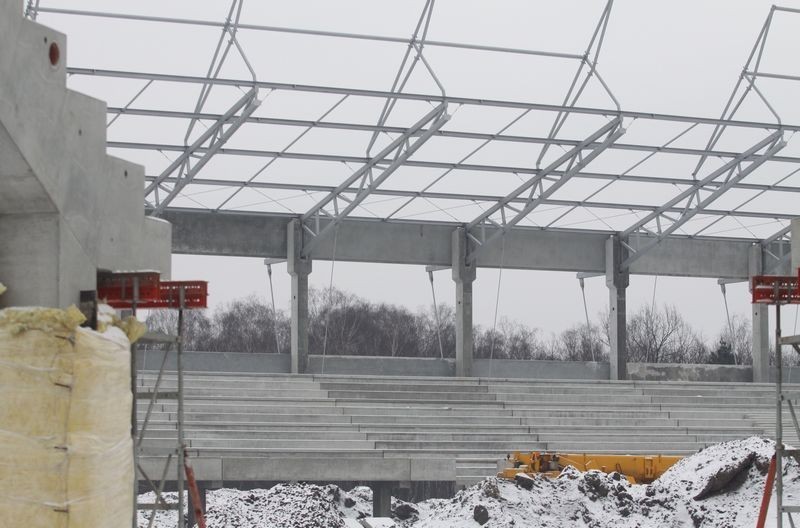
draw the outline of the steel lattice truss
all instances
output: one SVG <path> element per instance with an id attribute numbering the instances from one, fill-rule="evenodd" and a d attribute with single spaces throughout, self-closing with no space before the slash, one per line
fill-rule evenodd
<path id="1" fill-rule="evenodd" d="M 110 21 L 140 25 L 142 33 L 190 27 L 214 36 L 210 63 L 202 74 L 166 73 L 164 68 L 118 69 L 71 63 L 68 71 L 77 88 L 101 95 L 126 94 L 124 104 L 109 103 L 109 148 L 147 166 L 146 206 L 155 216 L 170 208 L 301 215 L 306 234 L 305 255 L 346 216 L 386 220 L 449 221 L 465 224 L 472 246 L 468 261 L 514 227 L 619 231 L 632 263 L 665 237 L 733 237 L 760 240 L 776 263 L 788 256 L 769 252 L 773 242 L 787 239 L 800 187 L 800 158 L 791 139 L 800 124 L 782 121 L 782 110 L 767 94 L 763 83 L 779 84 L 783 94 L 792 94 L 800 77 L 763 69 L 775 20 L 800 23 L 799 10 L 772 6 L 728 101 L 718 118 L 629 111 L 600 73 L 599 59 L 612 15 L 612 1 L 594 6 L 600 15 L 584 51 L 559 52 L 491 46 L 434 39 L 428 36 L 437 21 L 434 0 L 427 0 L 407 37 L 260 25 L 247 19 L 244 0 L 231 0 L 224 20 L 213 20 L 72 9 L 31 0 L 27 15 L 53 25 L 79 19 L 93 27 Z M 389 69 L 394 76 L 374 82 L 349 85 L 347 77 L 324 85 L 278 82 L 253 58 L 265 51 L 251 44 L 262 35 L 279 35 L 320 49 L 332 42 L 392 49 L 401 62 Z M 561 64 L 568 79 L 557 103 L 470 96 L 469 86 L 450 87 L 439 65 L 447 52 L 470 54 L 487 60 L 530 59 Z M 135 123 L 145 123 L 152 136 L 136 131 Z"/>

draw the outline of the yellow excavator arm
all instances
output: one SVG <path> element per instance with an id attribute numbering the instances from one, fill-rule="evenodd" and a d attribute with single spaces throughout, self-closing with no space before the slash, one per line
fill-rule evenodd
<path id="1" fill-rule="evenodd" d="M 537 474 L 543 474 L 553 477 L 557 477 L 565 467 L 572 466 L 581 471 L 596 470 L 608 473 L 616 471 L 623 475 L 632 483 L 649 483 L 656 479 L 683 457 L 679 456 L 651 455 L 587 454 L 568 454 L 548 452 L 533 452 L 527 453 L 515 452 L 507 456 L 508 467 L 499 472 L 498 476 L 506 479 L 517 480 L 517 475 L 524 474 L 530 476 Z"/>

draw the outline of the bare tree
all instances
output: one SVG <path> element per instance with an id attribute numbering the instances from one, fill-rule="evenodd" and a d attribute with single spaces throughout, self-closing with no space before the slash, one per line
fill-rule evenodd
<path id="1" fill-rule="evenodd" d="M 735 364 L 740 365 L 752 365 L 752 327 L 750 319 L 740 314 L 734 314 L 731 318 L 730 325 L 725 324 L 718 337 L 718 341 L 728 344 Z"/>
<path id="2" fill-rule="evenodd" d="M 560 346 L 559 355 L 562 359 L 570 361 L 605 361 L 608 357 L 607 346 L 604 344 L 600 327 L 594 325 L 580 324 L 567 329 L 560 334 Z"/>

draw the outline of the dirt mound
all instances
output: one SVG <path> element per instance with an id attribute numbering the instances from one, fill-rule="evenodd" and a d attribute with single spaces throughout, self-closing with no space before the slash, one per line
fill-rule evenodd
<path id="1" fill-rule="evenodd" d="M 482 526 L 494 528 L 528 527 L 535 528 L 557 528 L 578 527 L 597 528 L 610 526 L 650 528 L 663 527 L 727 528 L 750 527 L 754 525 L 763 492 L 766 472 L 775 444 L 768 439 L 754 437 L 715 445 L 682 460 L 651 485 L 631 485 L 618 473 L 605 474 L 597 471 L 582 473 L 571 467 L 564 470 L 557 480 L 535 476 L 522 486 L 502 479 L 488 479 L 459 493 L 452 500 L 430 500 L 417 504 L 419 515 L 400 525 L 406 528 L 474 528 L 478 526 L 473 514 L 478 506 L 485 508 L 489 520 Z M 800 498 L 800 469 L 793 459 L 785 464 L 787 494 Z"/>

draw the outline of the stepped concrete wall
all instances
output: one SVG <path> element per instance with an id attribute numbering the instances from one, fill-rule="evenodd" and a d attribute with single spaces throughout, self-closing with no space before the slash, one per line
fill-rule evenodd
<path id="1" fill-rule="evenodd" d="M 474 365 L 474 375 L 480 377 L 538 379 L 563 379 L 608 380 L 609 364 L 601 362 L 514 360 L 493 360 L 477 359 Z M 344 374 L 361 375 L 451 377 L 455 375 L 455 365 L 451 359 L 362 356 L 326 356 L 324 374 Z M 290 368 L 289 354 L 263 354 L 228 352 L 196 352 L 185 352 L 184 366 L 187 371 L 203 372 L 268 373 L 288 373 Z M 749 382 L 753 380 L 750 366 L 681 364 L 654 364 L 628 363 L 628 369 L 631 380 L 667 381 Z M 140 352 L 139 369 L 158 370 L 163 356 L 162 351 L 153 350 Z M 321 356 L 314 355 L 309 358 L 309 374 L 323 373 Z M 800 368 L 784 368 L 784 381 L 800 382 Z M 168 363 L 168 368 L 174 368 L 174 357 Z"/>
<path id="2" fill-rule="evenodd" d="M 171 223 L 145 217 L 143 204 L 144 172 L 143 167 L 106 155 L 106 106 L 103 102 L 66 88 L 66 36 L 22 17 L 22 3 L 17 0 L 0 0 L 0 249 L 0 279 L 9 289 L 0 299 L 0 306 L 23 305 L 64 306 L 78 302 L 80 290 L 95 290 L 97 268 L 113 270 L 155 269 L 169 276 L 171 252 Z"/>

